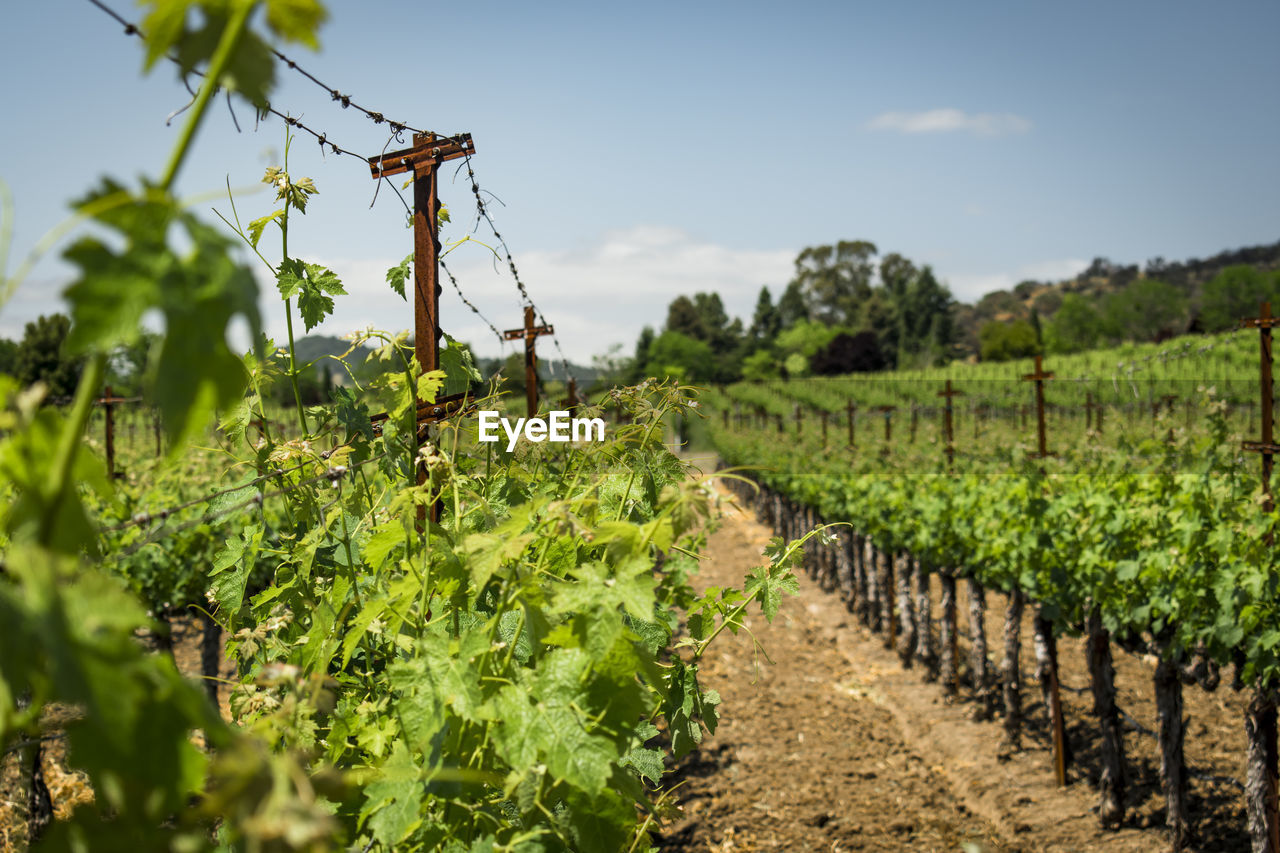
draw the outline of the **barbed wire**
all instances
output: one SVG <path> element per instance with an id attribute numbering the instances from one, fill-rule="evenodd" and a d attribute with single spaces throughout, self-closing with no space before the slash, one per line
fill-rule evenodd
<path id="1" fill-rule="evenodd" d="M 383 113 L 365 108 L 354 101 L 351 96 L 343 93 L 336 88 L 328 86 L 312 74 L 304 69 L 295 61 L 273 47 L 271 51 L 276 58 L 285 63 L 288 68 L 295 71 L 327 92 L 333 101 L 339 102 L 343 109 L 353 108 L 367 116 L 376 126 L 386 122 L 396 135 L 406 130 L 416 133 L 423 133 L 428 132 L 414 127 L 403 122 L 399 122 L 386 118 Z"/>
<path id="2" fill-rule="evenodd" d="M 506 341 L 502 334 L 497 328 L 465 295 L 459 285 L 453 273 L 448 267 L 442 258 L 438 261 L 441 269 L 445 272 L 457 295 L 464 305 L 482 320 L 501 344 L 504 353 L 506 349 Z"/>
<path id="3" fill-rule="evenodd" d="M 466 169 L 471 191 L 476 201 L 477 220 L 472 230 L 478 227 L 481 220 L 485 221 L 488 225 L 502 251 L 505 260 L 521 297 L 521 307 L 527 305 L 533 308 L 538 321 L 542 325 L 550 326 L 542 312 L 530 296 L 526 286 L 521 278 L 512 254 L 504 238 L 493 221 L 482 195 L 485 191 L 480 187 L 471 162 L 471 155 L 464 153 L 463 163 L 458 167 Z M 573 378 L 567 358 L 564 353 L 555 331 L 550 336 L 558 354 L 567 379 Z M 461 145 L 461 140 L 450 136 L 451 140 Z"/>
<path id="4" fill-rule="evenodd" d="M 252 480 L 231 486 L 216 492 L 162 510 L 136 513 L 130 520 L 100 530 L 99 533 L 110 533 L 145 524 L 157 519 L 164 520 L 172 515 L 198 505 L 205 504 L 224 496 L 255 487 L 269 480 L 281 477 L 307 467 L 327 460 L 338 448 L 320 453 L 320 459 L 308 460 L 292 467 L 281 469 L 275 469 Z"/>
<path id="5" fill-rule="evenodd" d="M 273 47 L 269 47 L 273 55 L 289 68 L 324 90 L 345 109 L 353 107 L 376 125 L 387 123 L 392 130 L 384 152 L 392 140 L 399 140 L 405 130 L 418 134 L 431 132 L 386 117 L 384 113 L 364 107 L 338 88 L 328 85 L 287 55 Z M 477 227 L 481 218 L 486 222 L 498 242 L 521 297 L 521 304 L 533 307 L 540 323 L 550 325 L 540 309 L 533 301 L 520 275 L 511 252 L 488 212 L 482 193 L 487 193 L 496 199 L 496 195 L 479 187 L 471 161 L 468 153 L 464 160 L 477 208 Z M 326 132 L 316 130 L 288 113 L 279 110 L 267 103 L 262 109 L 263 113 L 277 116 L 289 126 L 312 136 L 324 151 L 326 145 L 333 154 L 355 157 L 367 165 L 370 159 L 332 141 Z M 463 304 L 484 322 L 502 345 L 502 351 L 506 352 L 506 342 L 499 330 L 465 295 L 452 271 L 441 260 L 441 264 Z M 100 0 L 88 0 L 122 26 L 126 35 L 131 35 L 145 41 L 146 36 L 137 24 L 123 17 Z M 387 181 L 411 217 L 412 210 L 396 185 L 383 175 L 375 187 L 374 203 L 383 181 Z M 552 339 L 567 377 L 573 376 L 557 335 L 553 332 Z M 460 137 L 434 133 L 439 138 L 461 143 Z M 181 68 L 181 63 L 176 56 L 167 53 L 165 57 Z M 204 76 L 199 70 L 192 69 L 192 73 Z"/>
<path id="6" fill-rule="evenodd" d="M 220 508 L 173 526 L 166 524 L 175 510 L 170 510 L 160 514 L 151 514 L 150 518 L 159 518 L 159 523 L 141 540 L 114 554 L 118 557 L 128 557 L 149 545 L 203 524 L 210 524 L 254 506 L 260 506 L 267 500 L 286 495 L 323 481 L 329 481 L 336 489 L 344 476 L 361 467 L 381 460 L 391 455 L 394 451 L 386 452 L 350 465 L 341 465 L 328 468 L 325 472 L 271 492 L 259 492 L 230 506 Z M 220 493 L 224 495 L 251 488 L 249 483 Z M 137 518 L 115 530 L 144 523 Z M 214 497 L 200 501 L 206 503 Z"/>

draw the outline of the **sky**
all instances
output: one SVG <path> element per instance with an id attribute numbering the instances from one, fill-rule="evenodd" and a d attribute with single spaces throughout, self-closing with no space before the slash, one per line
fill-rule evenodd
<path id="1" fill-rule="evenodd" d="M 859 238 L 929 266 L 962 302 L 1021 281 L 1070 278 L 1098 255 L 1119 263 L 1185 259 L 1280 239 L 1280 53 L 1274 50 L 1280 7 L 1276 2 L 796 2 L 399 2 L 331 2 L 319 52 L 281 44 L 300 65 L 363 105 L 415 127 L 474 134 L 476 175 L 528 289 L 570 359 L 583 363 L 617 345 L 629 354 L 643 325 L 660 327 L 675 295 L 714 290 L 747 323 L 762 285 L 779 296 L 803 247 Z M 57 311 L 73 270 L 42 240 L 69 215 L 71 202 L 106 175 L 128 181 L 161 173 L 182 121 L 165 119 L 190 98 L 165 62 L 143 77 L 141 43 L 85 0 L 6 3 L 0 64 L 0 177 L 14 197 L 9 275 L 35 250 L 44 252 L 0 314 L 0 335 L 16 338 L 35 315 Z M 321 192 L 290 229 L 290 254 L 333 268 L 350 293 L 317 332 L 410 328 L 413 310 L 387 287 L 383 274 L 413 249 L 403 206 L 385 186 L 376 197 L 367 164 L 328 153 L 303 136 L 290 147 L 290 173 L 312 177 Z M 268 213 L 275 201 L 259 182 L 265 167 L 281 162 L 285 132 L 277 118 L 256 125 L 251 110 L 222 103 L 209 114 L 177 188 L 207 220 L 229 212 L 228 182 L 242 220 Z M 441 236 L 453 248 L 446 259 L 467 296 L 500 330 L 521 324 L 519 296 L 505 265 L 494 261 L 492 233 L 476 220 L 466 177 L 445 166 L 440 196 L 454 217 Z M 373 156 L 389 144 L 388 133 L 283 66 L 271 102 L 352 151 Z M 446 285 L 441 307 L 444 330 L 488 356 L 505 350 Z M 284 311 L 265 266 L 261 307 L 271 335 L 284 336 Z M 140 21 L 143 10 L 125 0 L 107 0 L 123 16 Z M 279 247 L 270 235 L 263 241 L 269 261 L 278 259 Z"/>

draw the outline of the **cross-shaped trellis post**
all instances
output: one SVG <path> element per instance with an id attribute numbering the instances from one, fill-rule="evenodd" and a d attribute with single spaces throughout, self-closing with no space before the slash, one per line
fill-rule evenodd
<path id="1" fill-rule="evenodd" d="M 1034 360 L 1035 372 L 1023 375 L 1022 380 L 1035 382 L 1038 446 L 1038 455 L 1042 458 L 1048 456 L 1045 414 L 1044 381 L 1054 378 L 1054 374 L 1043 370 L 1041 356 L 1035 355 Z"/>
<path id="2" fill-rule="evenodd" d="M 568 381 L 567 390 L 567 396 L 565 400 L 565 405 L 571 419 L 576 417 L 578 402 L 576 378 L 570 377 Z"/>
<path id="3" fill-rule="evenodd" d="M 1247 785 L 1246 802 L 1250 827 L 1257 826 L 1265 832 L 1265 838 L 1253 837 L 1254 849 L 1274 853 L 1280 853 L 1280 809 L 1278 803 L 1280 752 L 1277 747 L 1277 717 L 1275 690 L 1262 690 L 1260 686 L 1249 704 L 1247 719 L 1249 777 L 1261 776 L 1261 786 Z M 1274 441 L 1272 354 L 1271 330 L 1280 320 L 1272 316 L 1270 302 L 1262 302 L 1259 317 L 1242 319 L 1241 326 L 1259 328 L 1260 343 L 1261 441 L 1244 441 L 1244 449 L 1261 453 L 1261 478 L 1264 511 L 1270 513 L 1275 509 L 1270 486 L 1274 455 L 1280 448 Z M 1274 537 L 1268 532 L 1265 542 L 1272 546 Z"/>
<path id="4" fill-rule="evenodd" d="M 413 134 L 413 147 L 368 158 L 373 179 L 377 180 L 403 173 L 413 174 L 414 289 L 414 337 L 415 359 L 422 374 L 439 369 L 439 342 L 442 332 L 439 315 L 439 259 L 438 218 L 440 205 L 438 195 L 438 170 L 441 163 L 470 155 L 476 151 L 470 133 L 448 138 L 428 132 Z M 419 449 L 425 437 L 424 411 L 444 408 L 417 397 L 415 401 L 418 418 L 415 439 Z M 418 466 L 416 481 L 420 487 L 427 482 L 427 470 L 423 464 Z M 432 521 L 439 521 L 441 505 L 435 502 L 430 511 Z M 420 507 L 418 514 L 420 528 L 426 516 L 425 507 Z"/>
<path id="5" fill-rule="evenodd" d="M 372 176 L 376 180 L 407 172 L 413 174 L 414 208 L 413 219 L 414 241 L 414 340 L 416 360 L 424 373 L 439 368 L 439 339 L 442 333 L 439 317 L 439 260 L 438 217 L 440 205 L 438 195 L 438 169 L 441 163 L 473 154 L 476 150 L 469 133 L 445 139 L 432 133 L 418 133 L 413 136 L 413 147 L 369 158 Z"/>
<path id="6" fill-rule="evenodd" d="M 535 342 L 537 337 L 555 333 L 552 325 L 535 325 L 535 312 L 533 306 L 524 306 L 524 324 L 521 328 L 503 331 L 505 340 L 518 340 L 523 338 L 525 345 L 525 369 L 527 417 L 531 418 L 536 415 L 538 398 Z"/>
<path id="7" fill-rule="evenodd" d="M 938 392 L 937 396 L 943 397 L 945 401 L 943 412 L 943 419 L 945 442 L 945 452 L 949 467 L 953 466 L 955 452 L 953 422 L 953 407 L 952 398 L 964 394 L 961 390 L 953 389 L 951 379 L 946 379 L 944 390 Z"/>
<path id="8" fill-rule="evenodd" d="M 884 405 L 876 407 L 875 411 L 880 412 L 884 419 L 884 445 L 881 452 L 887 455 L 890 451 L 890 447 L 892 436 L 892 416 L 897 407 L 892 405 Z"/>
<path id="9" fill-rule="evenodd" d="M 93 402 L 97 405 L 101 405 L 104 409 L 104 444 L 108 475 L 112 480 L 118 475 L 115 469 L 114 424 L 114 407 L 119 404 L 139 402 L 142 397 L 124 398 L 113 396 L 111 385 L 106 385 L 103 392 L 103 396 Z"/>

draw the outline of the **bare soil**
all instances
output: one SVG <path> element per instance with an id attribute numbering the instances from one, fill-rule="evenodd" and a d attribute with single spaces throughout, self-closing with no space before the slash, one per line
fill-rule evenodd
<path id="1" fill-rule="evenodd" d="M 1097 742 L 1082 639 L 1062 638 L 1059 651 L 1065 717 L 1075 759 L 1065 789 L 1054 785 L 1046 713 L 1033 677 L 1031 607 L 1022 631 L 1025 732 L 1020 752 L 1002 751 L 1002 720 L 974 721 L 978 705 L 963 687 L 959 699 L 948 702 L 940 685 L 924 682 L 920 665 L 905 670 L 894 653 L 850 615 L 840 597 L 801 576 L 799 595 L 785 600 L 773 625 L 754 613 L 747 633 L 720 637 L 702 666 L 704 684 L 721 692 L 725 719 L 717 732 L 677 767 L 683 817 L 662 830 L 662 851 L 728 850 L 1097 851 L 1144 853 L 1168 849 L 1155 739 L 1136 730 L 1157 728 L 1152 682 L 1155 662 L 1114 649 L 1119 705 L 1131 718 L 1125 730 L 1128 816 L 1119 830 L 1102 829 L 1097 816 Z M 1190 719 L 1185 754 L 1192 777 L 1189 800 L 1194 837 L 1188 851 L 1246 851 L 1242 792 L 1230 783 L 1244 776 L 1243 695 L 1232 693 L 1225 683 L 1212 695 L 1194 686 L 1184 689 L 1185 713 Z M 696 581 L 699 586 L 741 585 L 744 573 L 762 562 L 761 551 L 772 534 L 748 512 L 730 508 L 720 530 L 713 535 Z M 1001 642 L 1005 597 L 988 591 L 987 629 L 989 645 Z M 961 582 L 958 606 L 962 667 L 967 652 L 966 585 Z M 941 592 L 934 580 L 935 619 Z"/>

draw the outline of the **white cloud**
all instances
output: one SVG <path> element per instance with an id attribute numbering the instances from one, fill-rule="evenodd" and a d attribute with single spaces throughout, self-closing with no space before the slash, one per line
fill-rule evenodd
<path id="1" fill-rule="evenodd" d="M 659 326 L 664 322 L 668 303 L 678 295 L 704 291 L 719 292 L 729 314 L 749 322 L 760 287 L 768 284 L 776 300 L 791 275 L 795 249 L 735 249 L 698 240 L 682 230 L 660 226 L 642 226 L 605 233 L 583 248 L 516 251 L 515 258 L 520 274 L 537 306 L 555 330 L 568 359 L 585 364 L 617 342 L 628 355 L 643 325 Z M 318 259 L 341 276 L 350 296 L 337 298 L 338 314 L 314 331 L 336 335 L 371 324 L 378 328 L 403 329 L 412 326 L 412 306 L 395 295 L 384 281 L 385 270 L 399 259 Z M 521 325 L 522 317 L 518 292 L 504 264 L 494 265 L 492 256 L 478 246 L 464 246 L 446 259 L 468 299 L 501 330 Z M 444 329 L 456 338 L 470 342 L 481 355 L 496 355 L 502 351 L 492 332 L 458 298 L 447 278 L 442 275 L 441 309 Z M 283 336 L 283 319 L 274 303 L 267 324 L 278 340 Z M 552 341 L 539 339 L 539 355 L 549 358 L 557 357 Z"/>
<path id="2" fill-rule="evenodd" d="M 869 129 L 892 131 L 909 134 L 955 132 L 966 132 L 977 136 L 992 137 L 1024 133 L 1030 130 L 1032 124 L 1028 119 L 1012 114 L 977 113 L 969 114 L 954 107 L 917 112 L 886 112 L 875 117 L 866 124 Z"/>
<path id="3" fill-rule="evenodd" d="M 964 302 L 974 302 L 987 293 L 997 290 L 1010 290 L 1021 281 L 1030 280 L 1053 283 L 1071 278 L 1090 265 L 1088 260 L 1071 258 L 1042 261 L 1021 266 L 1011 272 L 947 274 L 945 278 L 954 296 Z"/>

